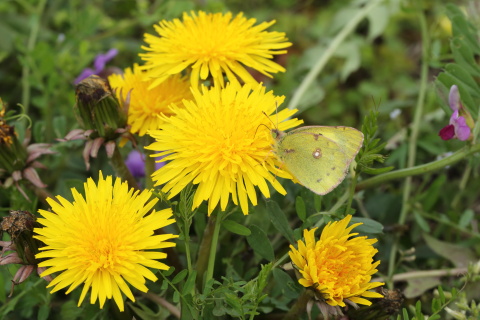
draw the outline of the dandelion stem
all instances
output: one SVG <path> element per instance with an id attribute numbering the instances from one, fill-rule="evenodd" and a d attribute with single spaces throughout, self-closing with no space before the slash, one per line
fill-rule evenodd
<path id="1" fill-rule="evenodd" d="M 223 219 L 224 214 L 223 213 L 223 212 L 219 210 L 217 215 L 218 215 L 216 220 L 211 245 L 209 256 L 207 272 L 205 280 L 205 284 L 209 282 L 209 280 L 213 278 L 214 267 L 215 263 L 216 253 L 218 244 L 218 240 L 220 228 L 220 224 Z"/>
<path id="2" fill-rule="evenodd" d="M 336 36 L 322 55 L 306 76 L 294 94 L 288 106 L 289 109 L 295 109 L 299 104 L 303 96 L 314 81 L 317 76 L 323 69 L 329 60 L 334 54 L 340 45 L 350 33 L 354 31 L 356 27 L 367 15 L 375 7 L 383 1 L 381 0 L 372 0 L 374 1 L 369 1 L 367 5 L 359 10 L 355 16 L 350 20 Z"/>
<path id="3" fill-rule="evenodd" d="M 123 180 L 127 181 L 128 184 L 130 188 L 133 188 L 137 190 L 140 190 L 138 185 L 128 168 L 125 164 L 124 160 L 120 153 L 118 149 L 118 146 L 116 146 L 113 154 L 111 160 L 111 164 L 114 170 L 118 177 L 119 177 Z"/>
<path id="4" fill-rule="evenodd" d="M 144 148 L 145 158 L 145 189 L 149 189 L 153 188 L 153 183 L 152 176 L 150 176 L 154 173 L 155 169 L 155 164 L 156 158 L 150 156 L 154 153 L 152 150 Z M 153 143 L 153 138 L 149 136 L 145 139 L 144 145 L 147 146 Z"/>
<path id="5" fill-rule="evenodd" d="M 468 145 L 462 148 L 453 154 L 440 160 L 435 161 L 413 167 L 393 171 L 370 178 L 357 184 L 356 191 L 358 191 L 371 188 L 382 183 L 411 176 L 420 175 L 439 170 L 451 165 L 471 155 L 480 151 L 480 144 L 472 146 Z"/>
<path id="6" fill-rule="evenodd" d="M 196 269 L 198 273 L 197 280 L 197 287 L 200 291 L 202 289 L 205 282 L 203 280 L 204 275 L 207 268 L 207 264 L 209 259 L 212 240 L 213 234 L 213 230 L 216 223 L 217 216 L 213 213 L 208 219 L 207 225 L 203 234 L 198 253 L 198 256 L 196 264 Z"/>

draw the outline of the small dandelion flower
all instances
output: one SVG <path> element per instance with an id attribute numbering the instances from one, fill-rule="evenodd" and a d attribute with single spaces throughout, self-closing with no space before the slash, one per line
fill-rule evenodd
<path id="1" fill-rule="evenodd" d="M 314 235 L 316 228 L 309 231 L 304 229 L 304 241 L 298 240 L 298 250 L 291 246 L 289 254 L 294 264 L 302 275 L 298 282 L 305 287 L 312 287 L 320 298 L 330 306 L 335 307 L 345 307 L 345 302 L 357 304 L 371 305 L 370 301 L 363 298 L 382 298 L 381 294 L 369 291 L 384 284 L 379 282 L 371 282 L 371 276 L 375 273 L 380 261 L 373 262 L 373 257 L 378 251 L 371 245 L 378 240 L 365 237 L 355 237 L 359 233 L 350 233 L 352 229 L 362 223 L 358 223 L 347 227 L 353 216 L 349 215 L 342 220 L 328 224 L 323 230 L 319 240 L 315 241 Z"/>
<path id="2" fill-rule="evenodd" d="M 162 160 L 168 162 L 151 176 L 158 186 L 164 184 L 162 191 L 169 194 L 169 199 L 176 195 L 190 183 L 198 185 L 193 202 L 193 209 L 208 199 L 208 215 L 220 203 L 221 210 L 225 210 L 230 197 L 235 205 L 239 204 L 244 214 L 248 214 L 248 199 L 254 205 L 258 204 L 255 187 L 258 187 L 263 195 L 268 198 L 270 193 L 266 180 L 280 193 L 285 194 L 285 190 L 276 179 L 277 176 L 291 178 L 289 174 L 279 169 L 280 165 L 272 150 L 273 138 L 270 130 L 273 125 L 271 120 L 266 115 L 275 114 L 277 106 L 283 101 L 284 97 L 275 97 L 272 91 L 266 93 L 264 86 L 258 85 L 252 89 L 250 85 L 241 86 L 230 82 L 224 89 L 215 86 L 210 89 L 203 88 L 202 92 L 193 89 L 194 101 L 183 100 L 184 108 L 172 105 L 172 110 L 177 114 L 171 118 L 164 117 L 165 123 L 160 130 L 150 131 L 149 134 L 157 140 L 147 148 L 159 152 L 156 156 L 165 156 Z M 299 125 L 302 121 L 295 119 L 285 120 L 298 110 L 284 109 L 272 117 L 278 124 L 280 131 Z"/>
<path id="3" fill-rule="evenodd" d="M 47 199 L 53 211 L 38 210 L 43 217 L 36 220 L 45 227 L 33 229 L 37 234 L 36 238 L 46 244 L 35 257 L 47 259 L 39 264 L 40 267 L 50 267 L 40 275 L 43 276 L 60 272 L 47 287 L 53 287 L 52 293 L 69 286 L 66 295 L 80 285 L 84 284 L 78 305 L 80 305 L 91 287 L 90 303 L 94 304 L 98 298 L 101 309 L 107 299 L 113 298 L 120 310 L 124 310 L 123 292 L 131 301 L 135 299 L 127 283 L 141 291 L 146 293 L 145 278 L 155 282 L 158 278 L 148 268 L 166 270 L 170 267 L 156 260 L 166 258 L 166 254 L 156 250 L 175 246 L 173 242 L 166 241 L 178 236 L 170 234 L 155 235 L 154 231 L 173 223 L 171 209 L 150 212 L 158 200 L 149 200 L 152 195 L 151 191 L 136 192 L 118 178 L 112 183 L 111 175 L 104 178 L 101 171 L 97 185 L 90 177 L 84 185 L 85 198 L 73 187 L 72 192 L 74 201 L 70 202 L 61 196 L 57 196 L 57 201 L 51 198 Z"/>
<path id="4" fill-rule="evenodd" d="M 457 85 L 453 85 L 450 90 L 449 97 L 449 105 L 453 112 L 452 116 L 450 118 L 449 124 L 440 130 L 439 135 L 443 140 L 449 140 L 455 138 L 461 141 L 465 141 L 469 139 L 471 134 L 471 126 L 473 129 L 473 120 L 471 116 L 467 110 L 463 106 L 461 102 L 459 93 Z"/>
<path id="5" fill-rule="evenodd" d="M 276 21 L 265 22 L 255 25 L 256 19 L 246 19 L 241 12 L 233 18 L 231 13 L 206 13 L 202 11 L 192 13 L 183 13 L 183 20 L 163 21 L 154 26 L 160 37 L 145 33 L 145 42 L 149 45 L 141 47 L 148 52 L 139 56 L 146 61 L 144 68 L 154 80 L 150 87 L 153 87 L 165 80 L 168 76 L 179 73 L 191 66 L 191 87 L 198 88 L 199 80 L 206 80 L 210 74 L 215 85 L 224 87 L 224 73 L 230 82 L 238 82 L 237 77 L 245 83 L 256 84 L 256 80 L 249 74 L 245 67 L 254 69 L 271 78 L 271 73 L 284 72 L 284 68 L 271 60 L 274 55 L 285 54 L 287 50 L 282 50 L 292 45 L 285 37 L 285 33 L 265 31 Z"/>
<path id="6" fill-rule="evenodd" d="M 146 76 L 145 72 L 141 71 L 138 65 L 134 63 L 133 70 L 128 67 L 123 75 L 114 74 L 109 77 L 109 83 L 120 101 L 128 101 L 128 123 L 131 127 L 130 132 L 135 133 L 141 136 L 145 135 L 148 130 L 154 130 L 159 128 L 163 121 L 160 115 L 164 114 L 168 116 L 172 114 L 168 107 L 171 103 L 179 104 L 184 99 L 191 99 L 190 82 L 178 74 L 170 77 L 154 88 L 150 90 L 148 88 L 153 81 Z"/>

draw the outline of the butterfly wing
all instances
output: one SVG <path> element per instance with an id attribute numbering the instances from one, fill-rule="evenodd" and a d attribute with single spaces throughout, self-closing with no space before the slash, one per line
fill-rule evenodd
<path id="1" fill-rule="evenodd" d="M 337 126 L 338 127 L 318 126 L 306 126 L 294 130 L 282 135 L 278 136 L 276 151 L 277 155 L 291 173 L 300 183 L 314 192 L 322 195 L 328 193 L 341 183 L 345 177 L 351 162 L 358 152 L 363 142 L 363 134 L 354 128 Z"/>

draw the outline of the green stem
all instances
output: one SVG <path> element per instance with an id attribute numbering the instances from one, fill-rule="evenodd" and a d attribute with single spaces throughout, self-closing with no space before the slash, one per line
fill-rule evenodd
<path id="1" fill-rule="evenodd" d="M 40 27 L 40 22 L 47 0 L 40 0 L 36 8 L 35 12 L 32 16 L 32 24 L 25 54 L 26 61 L 30 61 L 29 56 L 33 50 L 35 46 L 37 39 Z M 30 94 L 31 90 L 29 78 L 30 76 L 30 68 L 26 62 L 22 69 L 22 104 L 25 109 L 25 114 L 29 113 L 28 112 L 30 99 Z"/>
<path id="2" fill-rule="evenodd" d="M 128 168 L 125 164 L 124 160 L 120 153 L 118 149 L 118 144 L 115 148 L 114 152 L 111 159 L 111 164 L 113 168 L 116 173 L 122 180 L 127 181 L 128 185 L 132 188 L 137 189 L 135 190 L 140 190 L 140 189 L 135 179 L 132 175 Z"/>
<path id="3" fill-rule="evenodd" d="M 343 28 L 336 36 L 325 51 L 324 53 L 306 76 L 294 94 L 288 106 L 289 109 L 296 109 L 305 92 L 307 91 L 318 75 L 323 69 L 329 60 L 337 50 L 340 45 L 349 34 L 353 32 L 358 24 L 366 17 L 369 12 L 379 4 L 383 0 L 370 0 L 366 6 L 360 9 L 357 13 Z"/>
<path id="4" fill-rule="evenodd" d="M 451 155 L 442 159 L 425 164 L 413 167 L 393 171 L 373 177 L 369 179 L 362 181 L 357 185 L 356 190 L 357 191 L 371 188 L 382 183 L 411 176 L 420 175 L 439 170 L 451 165 L 471 155 L 480 151 L 480 143 L 475 145 L 467 145 Z"/>
<path id="5" fill-rule="evenodd" d="M 347 206 L 345 212 L 345 214 L 349 214 L 350 210 L 351 210 L 351 206 L 355 192 L 356 185 L 358 180 L 358 175 L 357 177 L 356 173 L 352 180 L 348 190 L 349 192 L 349 197 L 347 202 Z"/>
<path id="6" fill-rule="evenodd" d="M 196 268 L 198 275 L 196 280 L 198 289 L 202 290 L 205 282 L 203 281 L 204 275 L 206 271 L 209 258 L 213 235 L 217 217 L 214 213 L 208 218 L 208 222 L 203 235 L 198 252 L 198 255 L 196 264 Z"/>
<path id="7" fill-rule="evenodd" d="M 149 189 L 153 188 L 154 184 L 152 179 L 152 175 L 155 171 L 155 163 L 157 158 L 150 156 L 155 153 L 151 150 L 144 148 L 145 158 L 145 189 Z M 147 146 L 153 143 L 153 139 L 149 136 L 144 140 L 144 145 Z"/>
<path id="8" fill-rule="evenodd" d="M 427 82 L 429 62 L 429 37 L 427 27 L 426 19 L 422 9 L 418 9 L 418 15 L 422 37 L 422 61 L 419 94 L 414 114 L 414 118 L 408 147 L 408 155 L 407 168 L 414 167 L 416 158 L 417 142 L 419 132 L 423 113 L 425 96 L 427 87 Z M 399 225 L 405 224 L 408 212 L 410 211 L 410 203 L 409 203 L 412 185 L 412 177 L 408 176 L 405 182 L 403 193 L 402 208 L 399 218 Z M 399 236 L 395 236 L 394 242 L 390 251 L 390 255 L 388 269 L 388 276 L 392 277 L 395 270 L 397 247 L 398 249 Z"/>
<path id="9" fill-rule="evenodd" d="M 208 263 L 208 266 L 206 275 L 205 280 L 205 284 L 209 282 L 213 277 L 214 268 L 216 255 L 218 244 L 218 240 L 220 228 L 220 225 L 223 219 L 223 212 L 219 210 L 218 213 L 217 220 L 216 218 L 215 224 L 211 246 Z"/>

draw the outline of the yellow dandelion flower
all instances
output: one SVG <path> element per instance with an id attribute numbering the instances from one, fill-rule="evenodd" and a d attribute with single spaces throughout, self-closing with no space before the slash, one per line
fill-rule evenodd
<path id="1" fill-rule="evenodd" d="M 164 184 L 162 192 L 169 192 L 169 199 L 176 195 L 189 183 L 198 184 L 193 201 L 193 208 L 197 207 L 204 201 L 208 200 L 208 215 L 220 203 L 221 210 L 225 210 L 231 194 L 233 203 L 240 206 L 244 214 L 248 214 L 248 198 L 253 205 L 257 204 L 256 186 L 263 195 L 268 198 L 270 194 L 266 180 L 281 194 L 287 193 L 277 180 L 277 176 L 291 178 L 289 174 L 279 169 L 279 164 L 272 150 L 273 138 L 270 130 L 273 126 L 272 121 L 279 122 L 279 129 L 284 130 L 299 125 L 302 121 L 295 119 L 285 120 L 298 110 L 284 109 L 270 119 L 266 116 L 276 113 L 276 105 L 280 105 L 284 98 L 274 96 L 272 91 L 266 93 L 263 85 L 258 85 L 253 88 L 249 85 L 241 86 L 230 82 L 226 88 L 213 87 L 209 89 L 203 87 L 202 92 L 193 89 L 194 101 L 183 100 L 184 108 L 171 106 L 177 115 L 165 119 L 165 123 L 160 130 L 148 132 L 156 141 L 147 148 L 161 152 L 154 156 L 166 156 L 161 160 L 169 162 L 151 175 L 157 186 Z"/>
<path id="2" fill-rule="evenodd" d="M 245 67 L 254 69 L 271 78 L 271 73 L 284 72 L 284 68 L 271 60 L 274 55 L 285 54 L 287 50 L 282 50 L 292 45 L 286 40 L 285 33 L 265 31 L 276 21 L 265 22 L 255 25 L 256 19 L 246 19 L 241 12 L 232 19 L 232 13 L 206 13 L 202 11 L 196 13 L 192 11 L 189 16 L 188 12 L 183 14 L 183 22 L 176 18 L 172 21 L 162 21 L 154 27 L 160 37 L 145 33 L 145 42 L 149 45 L 141 47 L 148 52 L 139 56 L 146 61 L 144 68 L 154 80 L 151 87 L 158 85 L 170 75 L 179 73 L 191 66 L 191 86 L 198 89 L 199 79 L 204 80 L 211 76 L 215 85 L 224 86 L 224 73 L 230 82 L 238 82 L 237 77 L 245 83 L 256 84 L 256 80 L 249 74 Z"/>
<path id="3" fill-rule="evenodd" d="M 78 305 L 80 305 L 91 287 L 90 303 L 94 304 L 98 297 L 101 309 L 107 299 L 113 298 L 120 310 L 124 310 L 122 291 L 131 301 L 135 299 L 127 283 L 143 292 L 148 291 L 145 278 L 155 282 L 158 278 L 148 268 L 167 270 L 168 266 L 156 260 L 166 258 L 166 254 L 155 250 L 175 246 L 173 242 L 166 241 L 179 236 L 170 234 L 155 235 L 153 231 L 174 223 L 171 209 L 150 212 L 159 199 L 149 200 L 152 195 L 151 191 L 138 192 L 128 188 L 127 183 L 117 178 L 113 184 L 111 175 L 104 178 L 101 171 L 97 185 L 90 177 L 85 184 L 85 198 L 73 187 L 72 192 L 74 201 L 70 202 L 61 196 L 57 196 L 57 201 L 51 198 L 47 200 L 53 212 L 38 210 L 43 217 L 36 220 L 45 227 L 33 229 L 37 234 L 36 238 L 46 244 L 35 257 L 47 259 L 39 264 L 40 267 L 50 267 L 40 275 L 43 277 L 56 272 L 61 272 L 47 287 L 53 287 L 52 293 L 69 286 L 66 295 L 80 285 L 84 284 Z"/>
<path id="4" fill-rule="evenodd" d="M 149 91 L 148 87 L 151 85 L 152 81 L 140 68 L 137 64 L 134 64 L 133 69 L 129 68 L 125 69 L 124 75 L 113 74 L 108 79 L 110 84 L 120 101 L 126 101 L 129 94 L 128 123 L 131 127 L 130 131 L 141 136 L 145 135 L 148 130 L 154 130 L 159 128 L 163 121 L 160 115 L 164 114 L 168 116 L 172 114 L 168 107 L 171 103 L 179 103 L 184 99 L 191 99 L 190 82 L 179 74 L 169 77 L 159 85 Z"/>
<path id="5" fill-rule="evenodd" d="M 349 233 L 352 229 L 363 223 L 356 223 L 347 228 L 352 216 L 350 215 L 339 221 L 328 223 L 323 230 L 319 240 L 315 241 L 314 233 L 316 229 L 304 230 L 305 241 L 298 240 L 298 250 L 291 246 L 290 257 L 302 276 L 299 283 L 305 287 L 312 287 L 325 302 L 331 306 L 337 306 L 344 307 L 347 299 L 356 304 L 371 305 L 370 301 L 363 298 L 383 298 L 381 294 L 368 290 L 385 284 L 378 282 L 371 282 L 371 276 L 377 272 L 376 268 L 381 261 L 373 262 L 373 256 L 379 251 L 372 246 L 376 239 L 369 239 L 365 236 L 361 237 L 355 237 L 359 233 Z"/>

